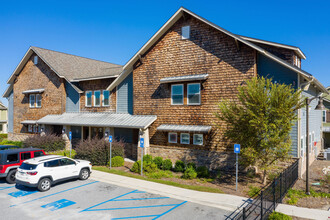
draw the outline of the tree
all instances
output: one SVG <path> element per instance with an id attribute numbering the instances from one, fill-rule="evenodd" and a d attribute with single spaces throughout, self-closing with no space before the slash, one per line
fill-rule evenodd
<path id="1" fill-rule="evenodd" d="M 267 79 L 262 77 L 255 77 L 250 80 L 245 85 L 238 87 L 238 102 L 224 100 L 218 104 L 219 112 L 216 113 L 216 117 L 222 122 L 226 123 L 225 137 L 232 142 L 241 144 L 241 156 L 243 160 L 243 164 L 247 166 L 256 166 L 262 173 L 262 182 L 266 184 L 268 171 L 280 161 L 284 161 L 290 158 L 291 144 L 290 132 L 294 123 L 297 119 L 297 115 L 296 110 L 303 106 L 303 99 L 301 99 L 301 91 L 296 89 L 289 85 L 273 83 L 271 79 Z"/>

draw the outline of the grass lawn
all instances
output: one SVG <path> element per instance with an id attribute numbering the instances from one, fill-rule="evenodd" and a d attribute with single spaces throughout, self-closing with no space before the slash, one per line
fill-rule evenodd
<path id="1" fill-rule="evenodd" d="M 193 190 L 205 192 L 218 193 L 223 193 L 223 191 L 219 189 L 210 187 L 202 186 L 188 185 L 174 182 L 166 180 L 158 179 L 154 179 L 143 176 L 141 176 L 130 173 L 120 170 L 112 169 L 110 170 L 109 168 L 102 166 L 93 166 L 93 169 L 96 170 L 109 173 L 120 175 L 133 178 L 149 181 L 159 183 L 177 187 Z"/>

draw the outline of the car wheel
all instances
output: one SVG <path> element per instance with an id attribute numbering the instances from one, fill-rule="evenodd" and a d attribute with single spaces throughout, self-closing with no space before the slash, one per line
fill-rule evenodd
<path id="1" fill-rule="evenodd" d="M 88 179 L 90 175 L 90 171 L 87 169 L 85 168 L 80 171 L 79 179 L 82 180 L 87 180 Z"/>
<path id="2" fill-rule="evenodd" d="M 16 176 L 15 178 L 16 170 L 11 170 L 10 172 L 9 170 L 8 176 L 7 174 L 6 181 L 10 184 L 12 184 L 16 182 Z"/>
<path id="3" fill-rule="evenodd" d="M 44 178 L 40 180 L 38 184 L 38 190 L 42 192 L 49 190 L 51 187 L 51 180 L 48 178 Z"/>

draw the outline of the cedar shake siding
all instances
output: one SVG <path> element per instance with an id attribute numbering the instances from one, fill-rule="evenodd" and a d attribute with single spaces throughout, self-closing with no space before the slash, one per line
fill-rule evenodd
<path id="1" fill-rule="evenodd" d="M 13 133 L 27 133 L 27 127 L 21 124 L 22 121 L 27 120 L 37 120 L 49 114 L 61 114 L 65 112 L 66 100 L 66 96 L 64 79 L 59 78 L 54 71 L 52 71 L 39 57 L 37 66 L 33 62 L 33 58 L 36 54 L 33 54 L 25 65 L 21 72 L 17 77 L 15 82 L 13 86 L 13 93 L 14 99 L 13 107 L 14 105 L 13 124 Z M 35 89 L 44 89 L 44 91 L 41 95 L 41 108 L 29 108 L 29 94 L 22 94 L 23 91 L 30 90 Z"/>
<path id="2" fill-rule="evenodd" d="M 153 147 L 163 146 L 171 149 L 198 149 L 223 151 L 228 143 L 224 140 L 223 133 L 225 128 L 225 124 L 220 124 L 213 114 L 218 111 L 217 103 L 224 99 L 229 99 L 236 102 L 237 87 L 247 80 L 256 75 L 256 52 L 249 47 L 242 44 L 237 47 L 234 39 L 223 33 L 192 17 L 186 17 L 186 21 L 182 18 L 177 21 L 147 53 L 142 55 L 142 62 L 137 62 L 134 67 L 133 72 L 133 97 L 133 113 L 137 115 L 157 115 L 157 119 L 150 127 L 150 136 L 151 152 Z M 168 144 L 168 133 L 157 131 L 156 128 L 162 124 L 195 125 L 203 125 L 212 126 L 211 132 L 204 136 L 204 146 L 193 145 L 191 140 L 189 145 L 179 144 L 180 137 L 178 132 L 178 144 Z M 201 105 L 187 105 L 187 91 L 186 82 L 160 84 L 160 78 L 189 75 L 195 74 L 209 74 L 208 79 L 201 81 L 196 81 L 201 83 Z M 184 105 L 171 105 L 171 84 L 184 84 Z M 182 40 L 181 31 L 181 27 L 190 25 L 190 39 Z M 221 128 L 217 128 L 216 124 L 220 125 Z M 194 80 L 188 83 L 194 83 Z"/>
<path id="3" fill-rule="evenodd" d="M 114 79 L 112 78 L 110 79 L 101 79 L 95 80 L 83 81 L 79 82 L 79 88 L 81 88 L 84 92 L 80 94 L 80 111 L 83 112 L 115 112 L 116 110 L 116 91 L 114 90 L 113 89 L 110 93 L 109 101 L 110 101 L 109 106 L 102 106 L 102 98 L 103 94 L 102 93 Z M 94 107 L 94 91 L 98 91 L 97 90 L 101 91 L 101 103 L 100 107 Z M 86 91 L 92 91 L 92 106 L 88 108 L 85 104 L 86 100 Z"/>

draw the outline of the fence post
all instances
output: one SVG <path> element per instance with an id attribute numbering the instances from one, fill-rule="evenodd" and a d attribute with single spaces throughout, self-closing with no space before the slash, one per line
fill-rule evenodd
<path id="1" fill-rule="evenodd" d="M 278 179 L 276 177 L 273 183 L 273 190 L 272 188 L 273 192 L 273 202 L 274 210 L 275 212 L 276 204 L 276 183 Z"/>
<path id="2" fill-rule="evenodd" d="M 260 211 L 261 220 L 263 219 L 263 192 L 262 190 L 260 195 L 261 205 L 261 213 Z"/>
<path id="3" fill-rule="evenodd" d="M 247 208 L 243 207 L 243 220 L 246 220 L 246 209 Z"/>
<path id="4" fill-rule="evenodd" d="M 280 201 L 278 202 L 282 202 L 282 184 L 283 178 L 282 177 L 282 173 L 280 173 L 280 178 L 279 176 L 280 182 L 280 199 L 279 197 Z"/>

